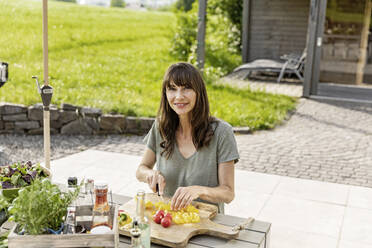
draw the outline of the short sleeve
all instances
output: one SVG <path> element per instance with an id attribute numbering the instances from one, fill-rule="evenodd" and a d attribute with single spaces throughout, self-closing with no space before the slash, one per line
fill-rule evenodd
<path id="1" fill-rule="evenodd" d="M 157 129 L 156 122 L 154 122 L 150 130 L 146 136 L 145 136 L 143 140 L 147 147 L 153 151 L 155 154 L 156 152 L 156 135 Z"/>
<path id="2" fill-rule="evenodd" d="M 217 146 L 218 150 L 217 159 L 218 164 L 225 162 L 232 161 L 234 161 L 234 164 L 238 162 L 240 157 L 239 156 L 237 145 L 233 131 L 231 126 L 229 125 L 230 126 L 226 126 L 220 134 L 220 137 L 219 137 Z"/>

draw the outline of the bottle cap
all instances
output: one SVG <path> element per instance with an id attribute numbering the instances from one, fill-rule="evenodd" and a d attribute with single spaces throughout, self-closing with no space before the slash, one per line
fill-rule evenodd
<path id="1" fill-rule="evenodd" d="M 77 186 L 77 177 L 69 177 L 68 180 L 68 186 Z"/>

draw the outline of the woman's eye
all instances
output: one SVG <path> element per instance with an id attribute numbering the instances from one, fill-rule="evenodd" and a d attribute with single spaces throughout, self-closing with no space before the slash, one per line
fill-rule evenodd
<path id="1" fill-rule="evenodd" d="M 188 89 L 193 89 L 189 86 L 186 86 L 183 88 Z"/>
<path id="2" fill-rule="evenodd" d="M 168 90 L 172 90 L 172 91 L 176 89 L 173 87 L 168 87 Z"/>

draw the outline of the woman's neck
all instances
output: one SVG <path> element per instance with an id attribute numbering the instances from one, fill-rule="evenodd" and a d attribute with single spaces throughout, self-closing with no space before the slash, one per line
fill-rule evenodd
<path id="1" fill-rule="evenodd" d="M 188 117 L 184 116 L 180 116 L 179 121 L 179 125 L 178 132 L 179 130 L 179 135 L 184 138 L 189 137 L 187 136 L 191 135 L 191 126 L 190 119 Z"/>

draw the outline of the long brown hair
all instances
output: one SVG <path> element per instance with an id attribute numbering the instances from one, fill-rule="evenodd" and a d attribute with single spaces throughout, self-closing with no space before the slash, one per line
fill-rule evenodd
<path id="1" fill-rule="evenodd" d="M 176 133 L 179 123 L 179 118 L 176 112 L 170 107 L 166 94 L 166 90 L 172 83 L 178 86 L 189 87 L 195 91 L 196 95 L 196 100 L 194 108 L 192 110 L 191 118 L 192 140 L 197 150 L 204 146 L 208 146 L 214 133 L 210 124 L 216 120 L 216 119 L 210 115 L 209 104 L 205 84 L 198 70 L 192 65 L 188 63 L 181 62 L 171 65 L 168 69 L 164 77 L 162 87 L 162 93 L 160 106 L 158 111 L 157 120 L 159 124 L 159 130 L 163 140 L 159 145 L 164 149 L 161 153 L 162 156 L 165 152 L 165 157 L 168 159 L 173 153 L 176 142 Z"/>

